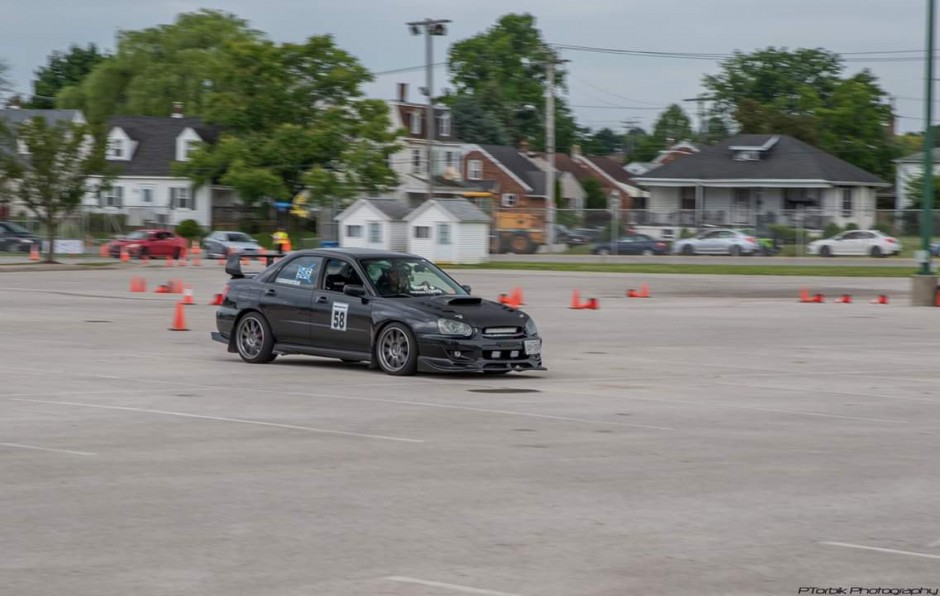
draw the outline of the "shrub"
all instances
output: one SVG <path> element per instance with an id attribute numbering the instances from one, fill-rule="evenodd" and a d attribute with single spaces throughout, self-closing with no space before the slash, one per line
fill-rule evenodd
<path id="1" fill-rule="evenodd" d="M 894 227 L 890 222 L 882 221 L 877 223 L 871 228 L 881 232 L 884 234 L 891 236 L 895 235 Z"/>
<path id="2" fill-rule="evenodd" d="M 828 223 L 823 230 L 822 237 L 827 238 L 834 236 L 842 231 L 841 227 L 837 224 L 833 223 Z"/>
<path id="3" fill-rule="evenodd" d="M 776 239 L 785 244 L 794 244 L 797 239 L 797 229 L 783 224 L 770 224 L 769 228 L 771 236 Z"/>
<path id="4" fill-rule="evenodd" d="M 199 238 L 203 235 L 203 231 L 200 225 L 194 220 L 188 219 L 179 223 L 176 227 L 176 233 L 188 240 L 191 240 Z"/>
<path id="5" fill-rule="evenodd" d="M 680 235 L 680 239 L 684 239 L 694 237 L 695 235 L 694 231 L 690 230 L 687 228 L 683 227 L 681 230 Z"/>
<path id="6" fill-rule="evenodd" d="M 857 230 L 859 229 L 858 225 L 853 222 L 849 222 L 845 227 L 845 231 Z"/>

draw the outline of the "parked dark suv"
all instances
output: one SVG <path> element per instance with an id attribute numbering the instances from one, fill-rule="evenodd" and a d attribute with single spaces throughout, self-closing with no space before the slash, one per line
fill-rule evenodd
<path id="1" fill-rule="evenodd" d="M 38 245 L 40 240 L 37 236 L 21 226 L 12 222 L 0 221 L 0 252 L 30 252 L 31 248 L 34 244 Z"/>

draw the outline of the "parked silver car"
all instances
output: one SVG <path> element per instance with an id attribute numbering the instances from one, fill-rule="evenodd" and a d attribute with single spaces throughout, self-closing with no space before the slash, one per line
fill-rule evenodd
<path id="1" fill-rule="evenodd" d="M 210 234 L 204 239 L 202 244 L 206 252 L 206 258 L 219 258 L 227 256 L 229 254 L 238 254 L 249 257 L 259 255 L 263 247 L 253 238 L 245 233 L 237 231 L 215 231 Z"/>
<path id="2" fill-rule="evenodd" d="M 726 229 L 713 229 L 701 233 L 694 237 L 676 241 L 673 245 L 673 253 L 685 255 L 710 254 L 722 254 L 735 256 L 744 255 L 760 254 L 762 250 L 756 237 L 744 233 L 736 230 Z"/>

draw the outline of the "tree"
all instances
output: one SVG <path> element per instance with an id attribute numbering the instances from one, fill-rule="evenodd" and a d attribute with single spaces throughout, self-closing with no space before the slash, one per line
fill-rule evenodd
<path id="1" fill-rule="evenodd" d="M 678 142 L 691 139 L 693 135 L 691 120 L 678 104 L 672 104 L 661 114 L 654 125 L 653 133 L 641 140 L 636 152 L 635 159 L 639 161 L 652 161 L 661 151 Z"/>
<path id="2" fill-rule="evenodd" d="M 474 97 L 483 112 L 499 121 L 501 130 L 507 132 L 511 145 L 525 139 L 535 148 L 542 149 L 545 145 L 545 118 L 544 101 L 547 84 L 546 60 L 557 60 L 557 56 L 548 47 L 530 14 L 508 14 L 503 16 L 487 31 L 456 43 L 451 47 L 448 62 L 456 92 L 446 99 L 451 102 L 468 95 Z M 556 98 L 555 121 L 556 147 L 567 148 L 574 143 L 577 130 L 573 116 L 563 98 Z M 555 84 L 558 89 L 565 89 L 565 69 L 555 66 Z"/>
<path id="3" fill-rule="evenodd" d="M 588 147 L 584 148 L 585 153 L 600 155 L 610 155 L 623 149 L 624 137 L 607 128 L 602 129 L 590 135 L 588 139 Z"/>
<path id="4" fill-rule="evenodd" d="M 173 24 L 159 26 L 139 31 L 120 32 L 116 53 L 98 64 L 81 83 L 64 88 L 58 95 L 58 107 L 81 109 L 92 123 L 100 123 L 115 114 L 153 115 L 164 116 L 169 114 L 174 102 L 183 102 L 187 115 L 202 115 L 207 95 L 215 85 L 220 72 L 219 66 L 230 43 L 261 38 L 261 33 L 249 28 L 246 21 L 227 13 L 211 10 L 180 14 Z"/>
<path id="5" fill-rule="evenodd" d="M 27 151 L 26 160 L 18 151 L 12 150 L 16 145 L 11 134 L 5 135 L 4 150 L 0 150 L 0 188 L 7 187 L 46 227 L 48 243 L 46 262 L 55 262 L 54 242 L 59 221 L 77 208 L 88 191 L 87 183 L 89 176 L 103 173 L 105 168 L 103 144 L 94 142 L 90 126 L 63 121 L 51 125 L 44 117 L 36 117 L 21 124 L 15 132 L 16 141 L 21 142 Z"/>
<path id="6" fill-rule="evenodd" d="M 0 59 L 0 100 L 3 100 L 6 95 L 12 91 L 8 77 L 9 66 L 4 60 Z"/>
<path id="7" fill-rule="evenodd" d="M 820 49 L 798 49 L 793 51 L 771 47 L 748 54 L 737 52 L 721 65 L 721 73 L 704 76 L 703 82 L 714 98 L 716 115 L 737 122 L 741 133 L 774 134 L 787 134 L 814 145 L 864 169 L 886 178 L 893 177 L 892 159 L 899 155 L 900 148 L 890 137 L 891 109 L 886 95 L 870 72 L 865 71 L 843 79 L 843 61 L 837 54 Z"/>
<path id="8" fill-rule="evenodd" d="M 729 137 L 730 133 L 726 121 L 722 118 L 718 116 L 710 116 L 706 122 L 706 131 L 704 135 L 699 138 L 700 141 L 709 144 L 714 144 Z"/>
<path id="9" fill-rule="evenodd" d="M 468 143 L 505 145 L 511 144 L 510 136 L 497 116 L 491 112 L 485 110 L 474 95 L 462 95 L 453 98 L 450 102 L 455 129 L 461 141 Z"/>
<path id="10" fill-rule="evenodd" d="M 608 206 L 608 198 L 605 193 L 601 182 L 595 178 L 591 177 L 586 179 L 582 182 L 582 187 L 585 193 L 585 208 L 589 210 L 605 210 Z"/>
<path id="11" fill-rule="evenodd" d="M 47 65 L 37 70 L 33 86 L 34 94 L 26 107 L 37 109 L 51 109 L 55 107 L 55 97 L 66 87 L 80 85 L 96 66 L 105 60 L 106 56 L 98 51 L 97 47 L 93 44 L 89 44 L 86 49 L 74 44 L 66 51 L 55 51 L 49 56 Z"/>
<path id="12" fill-rule="evenodd" d="M 317 203 L 331 197 L 348 198 L 364 191 L 377 192 L 395 183 L 395 176 L 386 161 L 397 148 L 385 102 L 363 99 L 361 86 L 372 77 L 356 59 L 336 46 L 330 36 L 315 36 L 300 44 L 279 45 L 266 40 L 241 39 L 230 43 L 211 74 L 215 83 L 206 97 L 205 118 L 225 131 L 217 143 L 198 148 L 187 162 L 176 164 L 173 172 L 190 178 L 197 186 L 217 182 L 235 187 L 246 206 L 266 206 L 266 200 L 289 202 L 306 189 Z"/>

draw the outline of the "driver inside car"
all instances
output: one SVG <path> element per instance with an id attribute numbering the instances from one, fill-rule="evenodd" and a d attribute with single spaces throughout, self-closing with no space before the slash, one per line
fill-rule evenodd
<path id="1" fill-rule="evenodd" d="M 385 269 L 379 278 L 376 282 L 376 286 L 379 294 L 384 296 L 393 295 L 409 295 L 410 288 L 409 275 L 406 267 L 403 263 L 397 262 L 393 262 L 389 268 Z"/>

